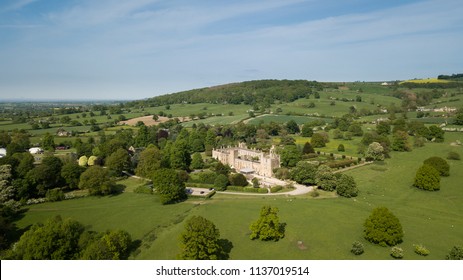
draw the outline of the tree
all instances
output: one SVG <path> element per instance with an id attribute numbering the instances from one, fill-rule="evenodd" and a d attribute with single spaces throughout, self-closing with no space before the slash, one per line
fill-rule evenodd
<path id="1" fill-rule="evenodd" d="M 131 168 L 131 160 L 127 150 L 123 149 L 124 148 L 119 148 L 109 156 L 106 159 L 105 165 L 107 166 L 110 171 L 114 172 L 114 174 L 118 175 L 122 174 L 123 171 L 129 171 Z"/>
<path id="2" fill-rule="evenodd" d="M 429 128 L 429 135 L 432 140 L 433 138 L 435 142 L 439 142 L 440 143 L 444 142 L 444 134 L 445 132 L 439 127 L 435 125 L 431 125 Z"/>
<path id="3" fill-rule="evenodd" d="M 311 144 L 308 142 L 306 142 L 303 147 L 302 153 L 304 154 L 308 154 L 315 153 L 315 151 Z"/>
<path id="4" fill-rule="evenodd" d="M 300 161 L 302 157 L 300 152 L 297 146 L 293 145 L 288 145 L 279 150 L 280 158 L 280 162 L 283 167 L 293 167 Z"/>
<path id="5" fill-rule="evenodd" d="M 79 238 L 84 229 L 83 225 L 76 221 L 69 219 L 64 220 L 59 216 L 48 220 L 43 224 L 37 224 L 33 226 L 21 236 L 20 240 L 16 244 L 13 250 L 13 255 L 15 259 L 40 260 L 64 260 L 77 259 L 79 256 L 79 248 L 78 246 Z"/>
<path id="6" fill-rule="evenodd" d="M 221 191 L 225 191 L 226 190 L 229 183 L 228 177 L 223 174 L 219 174 L 215 179 L 214 182 L 214 186 L 217 190 Z"/>
<path id="7" fill-rule="evenodd" d="M 153 182 L 153 187 L 159 195 L 162 204 L 170 204 L 182 201 L 187 198 L 184 182 L 180 178 L 177 172 L 174 169 L 162 168 L 153 172 L 151 178 Z"/>
<path id="8" fill-rule="evenodd" d="M 337 182 L 336 191 L 338 195 L 349 198 L 352 197 L 356 197 L 358 194 L 358 190 L 356 184 L 356 183 L 353 177 L 345 174 L 340 174 L 337 179 Z"/>
<path id="9" fill-rule="evenodd" d="M 319 133 L 314 133 L 311 139 L 311 144 L 314 148 L 318 148 L 325 147 L 326 145 L 325 138 Z"/>
<path id="10" fill-rule="evenodd" d="M 54 136 L 47 132 L 43 137 L 41 143 L 42 148 L 45 150 L 50 151 L 54 151 L 55 149 Z"/>
<path id="11" fill-rule="evenodd" d="M 304 137 L 312 137 L 313 135 L 313 128 L 311 124 L 309 123 L 307 123 L 302 126 L 301 135 Z"/>
<path id="12" fill-rule="evenodd" d="M 425 160 L 423 163 L 429 165 L 433 167 L 438 171 L 439 171 L 440 176 L 447 176 L 451 175 L 449 173 L 450 167 L 447 161 L 440 157 L 434 156 Z"/>
<path id="13" fill-rule="evenodd" d="M 386 121 L 381 121 L 376 124 L 376 132 L 380 135 L 386 135 L 390 134 L 391 130 L 391 127 L 390 122 Z"/>
<path id="14" fill-rule="evenodd" d="M 439 171 L 432 166 L 431 166 L 427 164 L 423 164 L 417 171 L 413 185 L 418 188 L 431 191 L 438 190 L 440 189 L 440 180 Z"/>
<path id="15" fill-rule="evenodd" d="M 198 153 L 194 153 L 192 157 L 192 161 L 190 167 L 192 169 L 202 169 L 204 166 L 204 162 L 202 157 L 200 153 L 196 152 Z"/>
<path id="16" fill-rule="evenodd" d="M 31 170 L 27 173 L 26 178 L 36 189 L 38 195 L 43 196 L 46 194 L 47 190 L 62 187 L 65 182 L 61 176 L 61 169 L 63 165 L 62 161 L 58 158 L 54 156 L 47 156 L 42 159 L 42 163 Z"/>
<path id="17" fill-rule="evenodd" d="M 108 195 L 117 192 L 117 187 L 114 181 L 110 178 L 109 171 L 100 166 L 91 166 L 81 174 L 79 184 L 79 189 L 88 190 L 90 195 Z"/>
<path id="18" fill-rule="evenodd" d="M 355 136 L 363 136 L 363 132 L 364 133 L 360 124 L 354 123 L 349 126 L 348 131 L 352 133 Z"/>
<path id="19" fill-rule="evenodd" d="M 226 176 L 227 177 L 230 173 L 231 169 L 229 165 L 227 163 L 226 165 L 222 164 L 219 160 L 217 163 L 214 168 L 215 173 L 220 174 L 222 174 Z"/>
<path id="20" fill-rule="evenodd" d="M 457 112 L 456 116 L 455 114 L 454 124 L 459 125 L 463 125 L 463 108 L 460 108 Z"/>
<path id="21" fill-rule="evenodd" d="M 25 177 L 28 171 L 34 168 L 34 163 L 35 161 L 33 156 L 28 152 L 23 152 L 25 153 L 17 153 L 13 155 L 13 158 L 15 158 L 19 160 L 19 164 L 16 166 L 15 170 L 18 177 L 23 178 Z"/>
<path id="22" fill-rule="evenodd" d="M 364 227 L 365 239 L 373 243 L 378 244 L 382 246 L 393 246 L 402 242 L 403 234 L 402 227 L 398 218 L 391 212 L 385 207 L 379 207 L 374 209 L 369 217 L 365 220 Z"/>
<path id="23" fill-rule="evenodd" d="M 229 175 L 229 181 L 231 185 L 236 186 L 243 186 L 243 187 L 248 185 L 248 182 L 246 178 L 243 174 L 239 173 L 235 173 L 237 174 L 233 174 Z"/>
<path id="24" fill-rule="evenodd" d="M 463 247 L 459 246 L 455 246 L 450 250 L 449 254 L 446 257 L 447 260 L 463 260 Z"/>
<path id="25" fill-rule="evenodd" d="M 287 122 L 285 126 L 288 132 L 288 133 L 292 134 L 296 134 L 300 132 L 300 130 L 298 124 L 293 120 L 291 120 Z"/>
<path id="26" fill-rule="evenodd" d="M 333 173 L 331 168 L 326 165 L 320 165 L 317 170 L 315 177 L 315 182 L 318 187 L 326 191 L 334 191 L 336 188 L 337 183 L 337 179 L 336 174 Z"/>
<path id="27" fill-rule="evenodd" d="M 298 183 L 307 185 L 311 185 L 315 184 L 315 178 L 317 170 L 317 168 L 315 165 L 308 162 L 301 161 L 297 163 L 297 164 L 290 172 L 291 179 L 297 182 Z"/>
<path id="28" fill-rule="evenodd" d="M 253 239 L 259 239 L 265 241 L 271 241 L 269 240 L 277 241 L 284 237 L 285 228 L 285 224 L 280 223 L 278 215 L 277 215 L 279 211 L 277 207 L 263 206 L 261 209 L 259 219 L 252 223 L 250 226 L 251 233 L 250 237 L 253 241 Z"/>
<path id="29" fill-rule="evenodd" d="M 139 157 L 139 161 L 136 169 L 135 170 L 135 174 L 142 177 L 150 177 L 153 172 L 161 167 L 162 158 L 162 154 L 160 150 L 155 146 L 151 146 L 141 152 Z"/>
<path id="30" fill-rule="evenodd" d="M 254 177 L 252 180 L 252 184 L 253 188 L 258 188 L 260 187 L 259 180 L 257 177 Z"/>
<path id="31" fill-rule="evenodd" d="M 383 161 L 384 159 L 384 149 L 380 143 L 376 142 L 373 142 L 368 146 L 365 156 L 367 160 L 379 161 Z"/>
<path id="32" fill-rule="evenodd" d="M 191 163 L 191 156 L 189 151 L 189 147 L 186 141 L 186 140 L 181 139 L 176 141 L 175 142 L 172 147 L 170 153 L 170 164 L 171 168 L 175 169 L 188 170 Z"/>
<path id="33" fill-rule="evenodd" d="M 187 220 L 185 226 L 185 231 L 180 235 L 181 245 L 181 252 L 178 257 L 185 260 L 216 260 L 225 259 L 228 257 L 220 241 L 220 233 L 214 223 L 200 216 L 193 216 Z"/>
<path id="34" fill-rule="evenodd" d="M 61 170 L 61 175 L 67 184 L 70 189 L 74 189 L 78 188 L 79 180 L 81 175 L 85 170 L 85 168 L 79 165 L 75 162 L 69 162 L 65 164 L 64 164 Z"/>
<path id="35" fill-rule="evenodd" d="M 411 151 L 411 146 L 408 140 L 408 135 L 405 131 L 397 130 L 393 135 L 392 150 L 397 151 Z"/>
<path id="36" fill-rule="evenodd" d="M 91 237 L 89 239 L 85 244 L 85 246 L 81 254 L 81 259 L 88 260 L 115 260 L 126 259 L 128 258 L 132 241 L 131 237 L 129 233 L 123 230 L 112 230 L 102 234 L 87 234 Z"/>
<path id="37" fill-rule="evenodd" d="M 78 161 L 78 164 L 81 166 L 87 166 L 88 160 L 87 156 L 84 155 L 80 157 Z"/>

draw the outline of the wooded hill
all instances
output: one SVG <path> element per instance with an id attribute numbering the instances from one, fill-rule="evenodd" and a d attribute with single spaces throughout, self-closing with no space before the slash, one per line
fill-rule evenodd
<path id="1" fill-rule="evenodd" d="M 130 102 L 130 106 L 136 106 L 153 107 L 173 104 L 186 103 L 190 104 L 203 103 L 242 104 L 251 105 L 256 103 L 263 104 L 272 104 L 278 101 L 285 102 L 291 102 L 308 96 L 312 94 L 317 90 L 322 90 L 322 84 L 315 81 L 299 80 L 258 80 L 254 81 L 249 81 L 191 90 L 158 96 L 145 100 Z"/>

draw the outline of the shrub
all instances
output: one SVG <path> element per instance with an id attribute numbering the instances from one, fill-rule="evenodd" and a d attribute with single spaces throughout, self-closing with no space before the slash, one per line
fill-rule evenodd
<path id="1" fill-rule="evenodd" d="M 248 182 L 246 178 L 243 174 L 239 173 L 235 174 L 233 174 L 229 175 L 229 181 L 231 185 L 240 186 L 247 186 L 248 184 Z"/>
<path id="2" fill-rule="evenodd" d="M 206 172 L 202 172 L 198 173 L 197 178 L 198 183 L 209 184 L 214 184 L 214 182 L 217 176 L 217 174 L 213 172 L 207 171 Z"/>
<path id="3" fill-rule="evenodd" d="M 337 182 L 336 191 L 338 195 L 349 198 L 352 197 L 356 197 L 358 194 L 358 190 L 356 184 L 356 183 L 353 178 L 354 177 L 345 174 L 342 174 L 337 178 Z"/>
<path id="4" fill-rule="evenodd" d="M 425 164 L 424 165 L 420 167 L 417 171 L 415 178 L 414 184 L 413 185 L 418 188 L 425 190 L 433 191 L 441 189 L 440 188 L 440 179 L 439 172 L 433 167 L 429 165 Z"/>
<path id="5" fill-rule="evenodd" d="M 393 246 L 401 242 L 403 237 L 403 232 L 402 227 L 398 218 L 385 207 L 374 208 L 371 214 L 364 223 L 364 227 L 365 239 L 373 243 L 378 244 L 382 246 Z"/>
<path id="6" fill-rule="evenodd" d="M 310 193 L 311 197 L 315 197 L 314 198 L 319 196 L 320 194 L 318 190 L 316 189 L 315 189 L 311 192 Z"/>
<path id="7" fill-rule="evenodd" d="M 229 182 L 227 176 L 223 175 L 225 174 L 219 174 L 214 181 L 214 186 L 217 190 L 222 191 L 226 190 Z"/>
<path id="8" fill-rule="evenodd" d="M 450 167 L 446 160 L 440 157 L 434 156 L 435 157 L 431 157 L 425 160 L 424 163 L 433 167 L 438 171 L 441 176 L 449 176 L 449 171 Z"/>
<path id="9" fill-rule="evenodd" d="M 345 150 L 345 148 L 343 144 L 339 144 L 338 148 L 336 149 L 340 152 L 344 152 Z"/>
<path id="10" fill-rule="evenodd" d="M 51 202 L 64 200 L 65 198 L 65 196 L 62 190 L 58 188 L 53 188 L 55 189 L 51 189 L 46 192 L 46 196 L 47 200 Z"/>
<path id="11" fill-rule="evenodd" d="M 412 245 L 414 246 L 414 252 L 419 255 L 425 256 L 429 255 L 430 251 L 427 248 L 420 244 L 418 245 L 414 244 L 416 245 Z"/>
<path id="12" fill-rule="evenodd" d="M 270 191 L 271 193 L 275 193 L 282 190 L 284 188 L 281 186 L 275 186 L 271 187 Z"/>
<path id="13" fill-rule="evenodd" d="M 362 243 L 358 241 L 354 241 L 356 242 L 353 242 L 352 246 L 351 251 L 354 255 L 360 255 L 364 253 L 364 247 Z"/>
<path id="14" fill-rule="evenodd" d="M 391 252 L 390 254 L 393 258 L 398 259 L 402 259 L 404 254 L 404 252 L 402 248 L 395 246 L 391 248 Z"/>
<path id="15" fill-rule="evenodd" d="M 447 159 L 452 160 L 460 160 L 460 155 L 456 152 L 449 152 L 447 158 Z"/>
<path id="16" fill-rule="evenodd" d="M 447 260 L 463 260 L 463 247 L 459 246 L 455 246 L 450 250 L 449 254 L 446 257 Z"/>

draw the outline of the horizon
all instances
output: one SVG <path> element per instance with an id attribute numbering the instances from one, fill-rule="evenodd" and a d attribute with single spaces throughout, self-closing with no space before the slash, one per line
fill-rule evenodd
<path id="1" fill-rule="evenodd" d="M 463 62 L 459 47 L 463 42 L 463 4 L 458 0 L 442 0 L 370 1 L 364 0 L 336 1 L 306 0 L 198 1 L 193 4 L 184 0 L 175 1 L 145 0 L 123 1 L 110 0 L 96 1 L 85 0 L 71 1 L 43 0 L 5 0 L 0 5 L 0 36 L 5 39 L 0 43 L 0 96 L 5 99 L 76 100 L 138 100 L 187 90 L 252 80 L 273 79 L 332 81 L 391 81 L 435 77 L 441 74 L 461 73 Z"/>

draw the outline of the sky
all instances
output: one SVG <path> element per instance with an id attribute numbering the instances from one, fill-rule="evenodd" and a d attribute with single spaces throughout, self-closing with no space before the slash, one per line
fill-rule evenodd
<path id="1" fill-rule="evenodd" d="M 262 79 L 300 79 L 337 82 L 403 80 L 414 78 L 435 77 L 440 74 L 463 73 L 463 0 L 431 0 L 427 1 L 399 0 L 226 0 L 0 0 L 0 101 L 12 99 L 31 100 L 65 100 L 100 99 L 125 100 L 142 99 L 178 91 L 243 81 Z"/>

